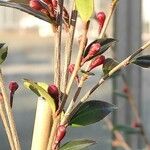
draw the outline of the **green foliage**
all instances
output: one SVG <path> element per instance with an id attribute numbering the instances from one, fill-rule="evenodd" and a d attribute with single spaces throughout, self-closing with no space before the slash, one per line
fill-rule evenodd
<path id="1" fill-rule="evenodd" d="M 90 140 L 86 139 L 78 139 L 80 140 L 76 140 L 65 143 L 60 149 L 61 150 L 82 150 L 96 143 L 95 142 L 95 141 Z"/>
<path id="2" fill-rule="evenodd" d="M 75 2 L 77 10 L 79 13 L 82 20 L 82 21 L 87 22 L 89 20 L 93 13 L 94 8 L 93 4 L 94 6 L 94 4 L 93 0 L 75 0 Z"/>
<path id="3" fill-rule="evenodd" d="M 140 133 L 140 130 L 137 128 L 133 128 L 129 126 L 123 125 L 116 125 L 113 129 L 114 132 L 115 130 L 123 132 L 127 134 L 135 134 Z"/>
<path id="4" fill-rule="evenodd" d="M 86 57 L 92 45 L 96 43 L 99 43 L 101 46 L 100 50 L 92 57 L 89 59 L 87 60 L 90 60 L 97 56 L 103 54 L 107 49 L 108 51 L 108 49 L 111 45 L 112 47 L 112 44 L 118 40 L 111 38 L 103 38 L 101 39 L 97 39 L 88 45 L 83 54 L 83 57 Z"/>
<path id="5" fill-rule="evenodd" d="M 33 9 L 27 5 L 25 4 L 10 2 L 5 2 L 0 0 L 0 5 L 2 6 L 14 8 L 20 10 L 36 17 L 40 19 L 50 23 L 55 23 L 51 20 L 50 19 L 50 18 L 44 14 L 38 11 Z"/>
<path id="6" fill-rule="evenodd" d="M 106 74 L 107 74 L 115 67 L 119 64 L 117 61 L 111 58 L 107 58 L 104 63 L 103 66 L 102 70 L 103 68 L 103 73 Z M 114 73 L 116 74 L 119 72 Z"/>
<path id="7" fill-rule="evenodd" d="M 69 124 L 75 126 L 84 126 L 92 124 L 97 122 L 101 120 L 106 117 L 109 113 L 116 109 L 117 108 L 113 105 L 106 102 L 101 101 L 97 100 L 92 100 L 90 101 L 89 101 L 82 103 L 77 112 L 73 115 L 72 119 L 71 119 Z"/>
<path id="8" fill-rule="evenodd" d="M 4 43 L 0 43 L 0 64 L 2 64 L 5 60 L 7 56 L 8 52 L 8 47 L 3 45 L 6 45 Z"/>
<path id="9" fill-rule="evenodd" d="M 144 68 L 149 68 L 150 66 L 150 55 L 145 55 L 138 57 L 131 62 L 132 63 Z"/>
<path id="10" fill-rule="evenodd" d="M 29 89 L 37 95 L 42 97 L 48 102 L 51 109 L 53 113 L 56 111 L 56 107 L 54 99 L 53 99 L 43 87 L 47 87 L 45 86 L 47 85 L 42 83 L 42 86 L 40 86 L 41 84 L 40 82 L 39 84 L 27 79 L 24 79 L 24 86 Z"/>

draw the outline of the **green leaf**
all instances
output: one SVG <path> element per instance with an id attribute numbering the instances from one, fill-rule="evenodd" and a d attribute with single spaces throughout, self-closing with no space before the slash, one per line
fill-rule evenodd
<path id="1" fill-rule="evenodd" d="M 24 86 L 29 89 L 37 95 L 42 97 L 48 102 L 51 109 L 53 113 L 56 111 L 56 107 L 54 99 L 48 94 L 46 90 L 36 83 L 30 80 L 26 79 L 24 79 Z"/>
<path id="2" fill-rule="evenodd" d="M 149 68 L 150 66 L 150 55 L 145 55 L 138 57 L 131 62 L 132 63 L 133 63 L 141 67 L 145 68 Z"/>
<path id="3" fill-rule="evenodd" d="M 115 109 L 117 108 L 113 105 L 109 103 L 97 100 L 92 100 L 90 101 L 89 101 L 82 103 L 78 110 L 73 116 L 71 119 L 69 124 L 75 126 L 84 126 L 92 124 L 97 122 L 103 119 L 104 118 L 111 112 Z"/>
<path id="4" fill-rule="evenodd" d="M 90 146 L 95 144 L 96 142 L 91 140 L 85 139 L 78 139 L 80 140 L 76 140 L 65 143 L 63 146 L 61 146 L 60 150 L 82 150 Z"/>
<path id="5" fill-rule="evenodd" d="M 5 2 L 0 0 L 0 5 L 2 6 L 14 8 L 20 10 L 36 17 L 40 19 L 50 23 L 54 23 L 54 21 L 52 21 L 49 17 L 42 13 L 38 11 L 33 9 L 27 5 L 25 4 L 10 2 Z"/>
<path id="6" fill-rule="evenodd" d="M 48 88 L 48 85 L 46 83 L 42 82 L 37 82 L 37 86 L 38 85 L 41 87 L 47 92 Z"/>
<path id="7" fill-rule="evenodd" d="M 83 57 L 86 57 L 90 49 L 93 44 L 98 43 L 102 46 L 101 47 L 97 53 L 92 57 L 89 59 L 87 60 L 90 60 L 97 56 L 102 54 L 107 50 L 108 50 L 109 47 L 113 45 L 111 44 L 113 44 L 118 40 L 111 38 L 104 38 L 100 39 L 97 39 L 88 45 L 83 54 Z"/>
<path id="8" fill-rule="evenodd" d="M 0 64 L 2 64 L 5 60 L 7 56 L 8 52 L 8 47 L 6 46 L 7 47 L 3 46 L 6 45 L 4 43 L 0 43 Z"/>
<path id="9" fill-rule="evenodd" d="M 123 125 L 118 125 L 114 127 L 113 130 L 113 131 L 118 130 L 116 131 L 121 131 L 127 134 L 135 134 L 140 133 L 140 130 L 137 128 L 133 128 L 129 126 Z"/>
<path id="10" fill-rule="evenodd" d="M 104 74 L 108 74 L 111 70 L 119 64 L 117 61 L 111 58 L 107 58 L 104 63 L 103 66 L 102 70 L 103 68 L 103 72 Z M 116 74 L 120 71 L 118 71 L 114 74 Z"/>
<path id="11" fill-rule="evenodd" d="M 77 10 L 79 13 L 82 20 L 83 21 L 87 22 L 89 20 L 93 13 L 94 7 L 94 6 L 93 2 L 94 4 L 93 0 L 75 0 L 75 2 Z"/>

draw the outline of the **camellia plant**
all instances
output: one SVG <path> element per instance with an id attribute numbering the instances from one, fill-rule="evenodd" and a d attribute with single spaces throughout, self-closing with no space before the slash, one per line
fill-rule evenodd
<path id="1" fill-rule="evenodd" d="M 112 145 L 124 148 L 126 150 L 131 150 L 131 148 L 120 132 L 133 133 L 140 133 L 144 138 L 146 146 L 149 147 L 149 143 L 145 133 L 144 128 L 133 101 L 132 95 L 126 82 L 125 83 L 124 93 L 118 93 L 115 91 L 117 95 L 128 99 L 135 113 L 136 119 L 131 126 L 118 125 L 114 127 L 111 121 L 106 116 L 113 111 L 116 111 L 116 106 L 107 102 L 99 100 L 91 100 L 90 97 L 105 81 L 113 76 L 121 75 L 121 69 L 125 68 L 131 64 L 135 64 L 146 69 L 150 67 L 150 55 L 145 55 L 139 56 L 150 44 L 150 40 L 140 48 L 126 58 L 121 63 L 111 58 L 107 58 L 105 52 L 118 40 L 106 37 L 106 31 L 114 11 L 118 3 L 118 0 L 112 0 L 109 13 L 107 14 L 101 11 L 95 14 L 94 13 L 94 0 L 72 0 L 72 8 L 70 12 L 67 9 L 64 4 L 64 0 L 31 0 L 26 4 L 10 2 L 5 2 L 0 0 L 0 5 L 2 6 L 15 8 L 30 14 L 51 24 L 54 34 L 54 80 L 53 84 L 49 84 L 28 79 L 24 79 L 24 86 L 37 95 L 37 105 L 31 150 L 79 150 L 84 149 L 96 143 L 97 142 L 90 139 L 79 139 L 71 140 L 64 144 L 61 144 L 62 139 L 64 138 L 70 126 L 75 127 L 82 127 L 96 123 L 105 118 L 105 121 L 109 128 L 114 134 L 115 138 L 112 142 Z M 9 85 L 10 95 L 7 95 L 7 89 L 4 83 L 2 72 L 0 69 L 0 87 L 1 91 L 0 98 L 0 113 L 6 132 L 12 150 L 20 150 L 21 148 L 15 125 L 14 119 L 12 111 L 14 93 L 18 88 L 18 84 L 13 80 Z M 100 69 L 99 66 L 101 66 L 103 74 L 98 81 L 96 81 L 88 91 L 84 93 L 83 97 L 79 98 L 80 94 L 85 82 L 89 81 L 91 76 L 94 76 L 93 70 Z M 82 21 L 81 36 L 79 37 L 77 49 L 79 50 L 75 62 L 72 61 L 72 52 L 74 40 L 74 35 L 76 30 L 76 26 L 79 17 Z M 94 16 L 97 21 L 98 31 L 98 35 L 93 42 L 88 42 L 88 33 L 91 32 L 89 28 L 92 16 Z M 0 43 L 0 62 L 1 64 L 6 60 L 8 49 L 4 43 Z M 62 39 L 62 30 L 66 33 L 67 37 L 65 47 L 64 49 L 61 43 Z M 72 89 L 73 82 L 76 86 L 76 88 Z M 73 89 L 73 95 L 71 98 L 70 93 Z"/>

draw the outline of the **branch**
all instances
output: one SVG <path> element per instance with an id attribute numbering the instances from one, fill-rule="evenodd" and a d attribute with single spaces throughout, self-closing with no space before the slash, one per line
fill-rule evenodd
<path id="1" fill-rule="evenodd" d="M 80 69 L 81 58 L 82 56 L 86 41 L 88 30 L 89 26 L 89 22 L 83 22 L 83 27 L 82 36 L 80 44 L 78 53 L 75 65 L 74 70 L 67 85 L 66 91 L 64 95 L 63 96 L 62 103 L 58 111 L 59 114 L 62 110 L 65 104 L 69 93 L 70 93 L 71 87 L 75 77 L 76 77 L 77 74 L 79 69 Z"/>
<path id="2" fill-rule="evenodd" d="M 78 109 L 81 104 L 82 106 L 82 103 L 86 101 L 89 97 L 98 87 L 104 83 L 104 81 L 105 81 L 110 77 L 116 72 L 121 69 L 127 67 L 130 63 L 131 60 L 136 56 L 143 51 L 149 46 L 150 46 L 150 41 L 149 41 L 140 48 L 132 54 L 129 56 L 119 64 L 115 67 L 107 74 L 105 75 L 101 78 L 100 79 L 98 83 L 93 86 L 94 87 L 90 89 L 84 96 L 76 106 L 71 112 L 68 119 L 69 120 L 72 116 Z"/>
<path id="3" fill-rule="evenodd" d="M 11 132 L 14 142 L 16 150 L 21 150 L 21 149 L 18 136 L 17 133 L 14 119 L 13 115 L 9 102 L 7 95 L 6 90 L 4 83 L 1 68 L 0 71 L 0 86 L 2 93 L 4 101 L 4 105 L 5 105 L 6 112 L 8 119 L 9 124 Z"/>
<path id="4" fill-rule="evenodd" d="M 10 128 L 8 124 L 7 118 L 5 113 L 4 102 L 2 97 L 0 97 L 0 116 L 1 118 L 6 132 L 10 146 L 11 150 L 15 150 L 15 147 L 12 135 L 10 129 Z"/>
<path id="5" fill-rule="evenodd" d="M 61 124 L 65 124 L 66 123 L 70 113 L 72 110 L 79 95 L 83 86 L 85 80 L 87 76 L 85 75 L 83 75 L 80 80 L 78 87 L 78 89 L 77 89 L 73 98 L 70 103 L 68 108 L 67 109 L 62 121 L 61 120 Z M 103 27 L 101 32 L 99 36 L 99 38 L 102 38 L 105 34 L 107 28 L 109 24 L 111 18 L 113 14 L 113 13 L 115 10 L 118 0 L 116 0 L 112 2 L 110 9 L 110 11 L 106 20 Z M 92 59 L 88 64 L 86 70 L 84 71 L 87 71 L 92 61 Z"/>

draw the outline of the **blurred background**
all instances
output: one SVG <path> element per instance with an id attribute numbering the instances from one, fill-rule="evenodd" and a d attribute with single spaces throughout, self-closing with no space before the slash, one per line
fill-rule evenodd
<path id="1" fill-rule="evenodd" d="M 36 107 L 37 97 L 23 87 L 23 83 L 22 79 L 25 78 L 31 79 L 35 81 L 47 82 L 48 84 L 53 82 L 53 45 L 54 41 L 51 26 L 47 23 L 20 11 L 2 7 L 0 5 L 0 43 L 5 43 L 8 45 L 9 49 L 8 57 L 2 68 L 5 78 L 7 84 L 13 80 L 18 82 L 20 87 L 16 94 L 13 109 L 19 136 L 23 150 L 29 150 L 31 146 L 32 133 Z M 109 51 L 105 54 L 108 56 L 115 54 L 116 59 L 121 60 L 131 53 L 132 51 L 137 49 L 140 45 L 150 39 L 150 0 L 120 0 L 119 5 L 107 31 L 107 36 L 117 38 L 119 41 L 115 47 L 113 53 Z M 149 116 L 150 112 L 149 105 L 150 107 L 150 70 L 146 69 L 139 69 L 139 67 L 134 66 L 130 67 L 124 72 L 128 78 L 129 84 L 133 91 L 134 96 L 138 105 L 144 126 L 150 141 L 150 126 L 149 128 L 150 118 Z M 123 84 L 118 78 L 113 80 L 109 80 L 98 89 L 92 97 L 94 99 L 98 99 L 115 103 L 118 107 L 117 113 L 115 113 L 114 121 L 120 124 L 126 124 L 130 125 L 134 118 L 126 101 L 122 100 L 114 95 L 113 91 L 118 89 L 122 92 Z M 90 137 L 96 140 L 98 144 L 92 149 L 100 150 L 98 149 L 107 150 L 111 149 L 111 133 L 106 127 L 104 121 L 87 127 L 83 129 L 82 128 L 76 129 L 71 129 L 65 141 L 69 139 Z M 95 12 L 103 11 L 107 14 L 108 13 L 111 0 L 95 0 Z M 5 150 L 9 149 L 6 135 L 0 122 L 0 149 Z M 133 150 L 144 149 L 143 141 L 138 135 L 131 137 L 131 145 L 133 145 Z M 98 26 L 94 18 L 90 26 L 89 43 L 97 37 Z M 80 28 L 81 24 L 79 18 L 77 25 L 76 35 L 73 54 L 75 59 L 77 49 L 76 51 L 78 37 L 80 34 Z M 89 81 L 85 86 L 83 92 L 89 89 L 93 83 L 97 81 L 99 75 L 97 75 Z M 145 53 L 150 54 L 150 49 L 146 49 Z M 65 2 L 69 6 L 69 0 Z M 65 40 L 65 32 L 63 35 Z M 98 69 L 95 73 L 99 73 Z"/>

